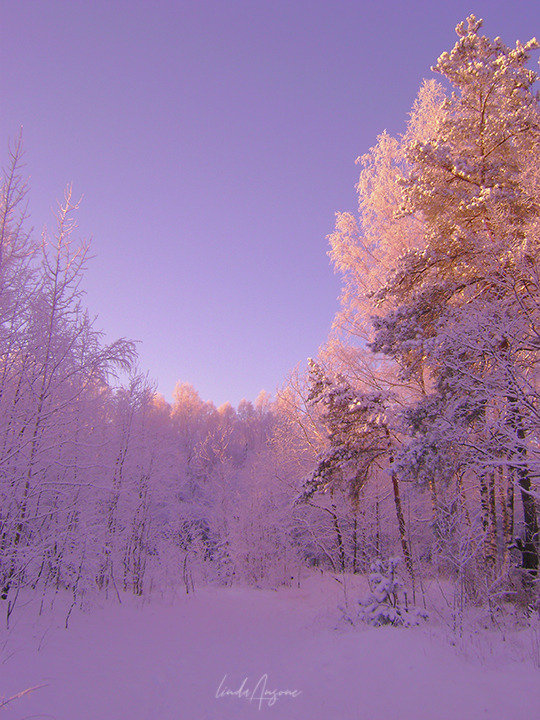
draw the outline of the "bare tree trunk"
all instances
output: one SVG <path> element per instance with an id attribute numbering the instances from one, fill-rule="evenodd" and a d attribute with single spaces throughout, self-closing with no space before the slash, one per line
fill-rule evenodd
<path id="1" fill-rule="evenodd" d="M 486 475 L 481 473 L 480 480 L 480 495 L 482 511 L 482 523 L 484 534 L 484 563 L 488 577 L 492 578 L 496 568 L 496 563 L 497 553 L 494 521 L 492 509 L 494 494 L 494 477 L 492 472 Z"/>
<path id="2" fill-rule="evenodd" d="M 415 579 L 412 558 L 406 538 L 406 526 L 401 501 L 398 479 L 396 474 L 392 469 L 391 473 L 393 490 L 394 502 L 396 510 L 400 540 L 407 569 L 410 575 L 414 590 Z"/>
<path id="3" fill-rule="evenodd" d="M 336 536 L 338 548 L 340 567 L 341 571 L 345 573 L 345 554 L 342 534 L 337 515 L 337 507 L 332 503 L 332 520 Z"/>
<path id="4" fill-rule="evenodd" d="M 357 546 L 358 542 L 357 531 L 357 517 L 355 512 L 353 523 L 353 572 L 355 575 L 358 571 L 357 564 Z"/>
<path id="5" fill-rule="evenodd" d="M 522 566 L 531 576 L 536 577 L 538 571 L 539 559 L 537 543 L 539 539 L 539 530 L 535 500 L 530 491 L 531 487 L 530 473 L 526 463 L 527 459 L 527 454 L 525 442 L 525 432 L 521 415 L 519 411 L 517 394 L 514 390 L 507 397 L 509 411 L 508 416 L 508 424 L 515 431 L 517 439 L 515 450 L 511 456 L 512 470 L 520 489 L 524 516 L 525 530 L 525 540 L 519 545 L 522 553 Z"/>

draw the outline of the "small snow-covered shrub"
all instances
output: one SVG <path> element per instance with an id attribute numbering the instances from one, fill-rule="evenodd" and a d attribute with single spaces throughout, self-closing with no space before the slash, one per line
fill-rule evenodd
<path id="1" fill-rule="evenodd" d="M 396 569 L 399 562 L 399 558 L 391 558 L 387 560 L 377 559 L 371 563 L 369 576 L 368 576 L 371 593 L 365 600 L 359 601 L 360 606 L 359 617 L 368 624 L 376 627 L 384 625 L 407 626 L 418 625 L 422 619 L 427 619 L 427 613 L 421 610 L 407 607 L 401 584 L 396 576 Z"/>
<path id="2" fill-rule="evenodd" d="M 505 601 L 512 607 L 514 618 L 518 625 L 527 626 L 540 622 L 540 580 L 534 577 L 526 570 L 520 567 L 511 567 L 505 580 L 503 588 L 503 596 Z"/>

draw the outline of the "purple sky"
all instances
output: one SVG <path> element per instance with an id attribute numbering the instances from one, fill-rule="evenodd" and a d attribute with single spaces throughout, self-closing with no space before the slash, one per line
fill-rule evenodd
<path id="1" fill-rule="evenodd" d="M 22 124 L 30 182 L 32 223 L 39 231 L 68 181 L 84 199 L 79 216 L 80 235 L 92 238 L 93 255 L 86 279 L 87 303 L 110 340 L 121 335 L 140 340 L 141 365 L 158 381 L 160 391 L 169 398 L 177 380 L 192 382 L 204 398 L 219 403 L 255 397 L 262 387 L 272 393 L 290 369 L 317 350 L 327 336 L 337 305 L 339 283 L 328 262 L 326 235 L 332 230 L 335 211 L 355 208 L 356 157 L 369 149 L 380 131 L 401 132 L 418 87 L 439 54 L 455 42 L 454 26 L 471 11 L 484 18 L 487 35 L 500 35 L 508 44 L 540 34 L 539 0 L 472 2 L 406 2 L 399 0 L 341 2 L 245 0 L 154 2 L 0 0 L 1 95 L 0 138 L 4 148 Z"/>

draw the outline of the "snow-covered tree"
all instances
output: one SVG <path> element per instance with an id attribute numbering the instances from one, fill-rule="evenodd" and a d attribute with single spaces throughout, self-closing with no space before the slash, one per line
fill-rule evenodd
<path id="1" fill-rule="evenodd" d="M 331 379 L 315 361 L 310 360 L 310 390 L 308 401 L 319 410 L 319 419 L 327 431 L 327 441 L 317 460 L 316 468 L 303 485 L 302 499 L 308 500 L 318 491 L 334 493 L 336 489 L 346 491 L 351 501 L 353 512 L 358 513 L 361 494 L 369 479 L 385 471 L 390 475 L 400 541 L 408 570 L 414 583 L 414 574 L 411 553 L 406 537 L 406 529 L 399 482 L 394 466 L 395 451 L 399 444 L 390 419 L 392 399 L 389 394 L 381 391 L 369 392 L 356 389 L 341 374 Z M 336 527 L 342 559 L 344 555 L 343 542 L 336 518 Z"/>
<path id="2" fill-rule="evenodd" d="M 442 54 L 435 67 L 455 89 L 446 101 L 430 139 L 407 144 L 409 170 L 404 179 L 400 214 L 422 217 L 423 242 L 400 257 L 392 276 L 377 296 L 382 307 L 390 299 L 388 311 L 374 320 L 376 335 L 372 349 L 394 357 L 405 376 L 420 376 L 428 366 L 435 397 L 455 431 L 457 424 L 469 432 L 469 451 L 475 446 L 470 432 L 483 434 L 483 455 L 477 453 L 474 462 L 482 493 L 493 481 L 493 463 L 498 459 L 514 472 L 522 494 L 526 530 L 524 566 L 535 573 L 538 563 L 538 526 L 531 489 L 531 468 L 526 465 L 529 454 L 523 425 L 531 415 L 528 406 L 536 404 L 530 372 L 536 361 L 534 345 L 537 302 L 534 285 L 538 261 L 538 222 L 540 202 L 536 163 L 540 146 L 540 117 L 533 87 L 537 74 L 526 66 L 532 49 L 538 46 L 535 40 L 510 50 L 497 38 L 493 41 L 479 34 L 481 23 L 473 16 L 456 28 L 459 39 L 451 52 Z M 502 460 L 494 450 L 497 434 L 494 419 L 507 440 Z M 529 317 L 520 317 L 525 303 Z M 518 323 L 509 321 L 518 315 Z"/>
<path id="3" fill-rule="evenodd" d="M 536 40 L 509 48 L 497 37 L 494 41 L 480 34 L 481 21 L 472 16 L 457 27 L 458 41 L 452 51 L 442 54 L 434 68 L 443 82 L 424 81 L 404 134 L 395 139 L 383 133 L 375 147 L 360 159 L 363 167 L 358 185 L 359 218 L 350 213 L 338 215 L 335 232 L 330 236 L 331 256 L 344 281 L 342 308 L 335 321 L 338 329 L 347 331 L 363 354 L 362 341 L 374 351 L 374 377 L 384 366 L 387 391 L 390 387 L 403 411 L 392 413 L 391 430 L 396 441 L 392 471 L 429 489 L 436 543 L 448 542 L 458 529 L 449 517 L 460 517 L 472 527 L 480 517 L 484 560 L 493 577 L 508 565 L 508 545 L 514 531 L 514 485 L 521 495 L 524 523 L 523 566 L 535 574 L 538 563 L 538 527 L 535 492 L 538 458 L 538 286 L 540 189 L 538 163 L 540 120 L 534 86 L 537 76 L 527 65 Z"/>

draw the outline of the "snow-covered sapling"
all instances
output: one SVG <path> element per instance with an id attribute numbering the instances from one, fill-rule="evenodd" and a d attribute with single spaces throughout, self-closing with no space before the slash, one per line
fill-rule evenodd
<path id="1" fill-rule="evenodd" d="M 369 576 L 368 576 L 371 593 L 365 600 L 359 601 L 360 606 L 359 617 L 368 624 L 376 627 L 384 625 L 405 626 L 418 625 L 421 619 L 427 619 L 427 612 L 408 607 L 406 596 L 402 590 L 402 586 L 396 575 L 396 570 L 399 563 L 399 558 L 390 558 L 386 560 L 378 558 L 371 563 Z"/>

